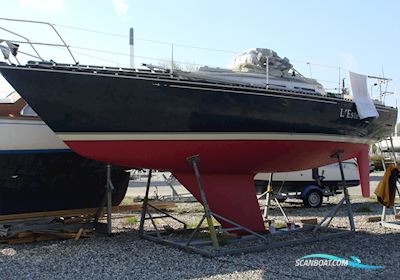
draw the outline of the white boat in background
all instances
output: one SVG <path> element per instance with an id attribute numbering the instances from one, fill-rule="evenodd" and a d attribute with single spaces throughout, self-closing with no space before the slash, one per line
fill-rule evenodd
<path id="1" fill-rule="evenodd" d="M 394 134 L 391 136 L 391 140 L 390 141 L 390 137 L 387 138 L 380 141 L 375 144 L 376 147 L 378 152 L 381 152 L 386 153 L 391 152 L 391 143 L 389 142 L 392 141 L 393 145 L 393 149 L 395 153 L 396 153 L 398 157 L 400 153 L 400 135 L 399 131 L 400 123 L 397 123 L 395 126 Z M 377 151 L 373 151 L 374 153 Z"/>
<path id="2" fill-rule="evenodd" d="M 60 152 L 71 151 L 37 115 L 16 92 L 11 92 L 6 98 L 0 99 L 0 153 L 3 154 L 23 153 L 42 152 Z"/>
<path id="3" fill-rule="evenodd" d="M 79 156 L 70 150 L 38 116 L 16 92 L 12 92 L 7 97 L 0 100 L 0 214 L 9 214 L 42 211 L 97 207 L 104 196 L 105 164 Z M 112 173 L 115 190 L 113 194 L 113 205 L 118 205 L 125 195 L 129 180 L 129 174 L 122 168 L 113 166 Z"/>
<path id="4" fill-rule="evenodd" d="M 400 153 L 400 136 L 392 136 L 393 146 L 393 148 L 396 153 Z M 381 142 L 382 148 L 383 146 L 384 151 L 389 151 L 388 146 L 390 147 L 390 143 L 386 143 L 390 140 L 384 140 Z"/>
<path id="5" fill-rule="evenodd" d="M 308 207 L 319 207 L 323 201 L 323 197 L 329 197 L 341 192 L 342 188 L 342 179 L 338 163 L 328 165 L 317 168 L 298 171 L 288 172 L 273 173 L 272 182 L 273 191 L 277 198 L 282 201 L 286 200 L 288 198 L 294 198 L 303 200 L 304 205 Z M 358 166 L 356 160 L 352 159 L 343 162 L 343 169 L 347 187 L 356 186 L 360 184 L 360 180 Z M 254 178 L 254 182 L 258 193 L 262 193 L 266 191 L 270 177 L 270 173 L 258 173 Z"/>
<path id="6" fill-rule="evenodd" d="M 299 182 L 315 182 L 317 176 L 321 176 L 324 178 L 321 180 L 327 184 L 334 184 L 342 180 L 338 163 L 328 165 L 324 166 L 314 169 L 317 170 L 313 175 L 313 169 L 302 170 L 298 171 L 273 173 L 273 182 L 285 182 L 292 185 Z M 353 182 L 359 184 L 359 175 L 358 168 L 357 164 L 355 160 L 347 160 L 343 162 L 343 167 L 344 175 L 348 184 L 352 185 Z M 270 173 L 258 173 L 254 179 L 268 181 Z"/>

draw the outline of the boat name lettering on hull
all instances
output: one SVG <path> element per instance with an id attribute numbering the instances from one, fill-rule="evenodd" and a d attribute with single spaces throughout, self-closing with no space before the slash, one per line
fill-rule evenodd
<path id="1" fill-rule="evenodd" d="M 360 119 L 358 113 L 353 111 L 350 109 L 340 108 L 340 118 L 355 119 Z"/>

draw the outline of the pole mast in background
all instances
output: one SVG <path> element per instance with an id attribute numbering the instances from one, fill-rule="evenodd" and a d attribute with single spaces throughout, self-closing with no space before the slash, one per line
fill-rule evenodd
<path id="1" fill-rule="evenodd" d="M 132 28 L 130 28 L 129 33 L 129 37 L 130 53 L 130 68 L 134 68 L 134 29 Z"/>

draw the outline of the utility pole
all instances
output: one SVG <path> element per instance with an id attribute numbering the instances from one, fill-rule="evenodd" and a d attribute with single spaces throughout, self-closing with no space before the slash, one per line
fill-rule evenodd
<path id="1" fill-rule="evenodd" d="M 132 28 L 130 28 L 129 33 L 129 37 L 130 53 L 130 68 L 134 68 L 134 29 Z"/>

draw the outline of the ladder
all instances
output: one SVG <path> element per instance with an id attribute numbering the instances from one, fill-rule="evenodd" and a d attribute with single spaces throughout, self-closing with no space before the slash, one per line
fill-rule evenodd
<path id="1" fill-rule="evenodd" d="M 385 139 L 377 143 L 381 155 L 381 159 L 384 172 L 386 169 L 387 165 L 392 164 L 396 166 L 397 166 L 397 159 L 396 154 L 394 150 L 393 140 L 392 136 L 390 136 Z"/>
<path id="2" fill-rule="evenodd" d="M 390 136 L 385 139 L 377 143 L 381 156 L 381 160 L 384 172 L 389 164 L 394 164 L 392 165 L 397 166 L 397 160 L 396 153 L 394 149 L 393 140 L 392 136 Z M 397 223 L 392 222 L 388 222 L 386 221 L 387 215 L 386 210 L 387 206 L 383 206 L 382 210 L 381 219 L 380 225 L 386 227 L 399 229 L 400 227 Z M 398 205 L 394 205 L 393 208 L 393 212 L 395 219 L 398 212 L 397 210 L 400 210 L 400 206 Z M 396 191 L 400 199 L 400 192 L 398 187 L 396 185 Z"/>

